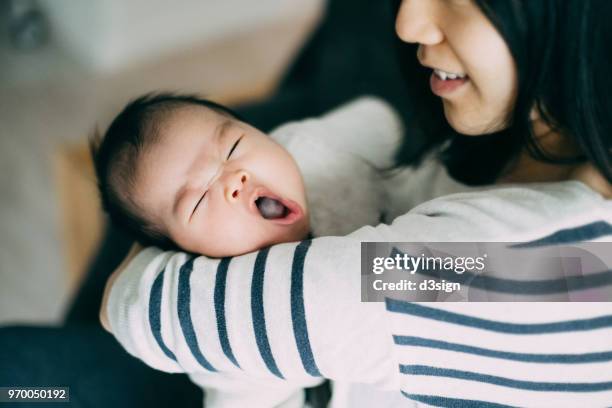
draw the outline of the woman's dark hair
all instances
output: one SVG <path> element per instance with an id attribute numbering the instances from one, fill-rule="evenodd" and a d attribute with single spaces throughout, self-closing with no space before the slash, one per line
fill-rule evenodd
<path id="1" fill-rule="evenodd" d="M 153 145 L 159 139 L 159 128 L 168 114 L 179 108 L 192 105 L 201 106 L 214 110 L 227 116 L 241 120 L 235 112 L 224 106 L 197 96 L 171 93 L 150 93 L 137 98 L 127 104 L 124 108 L 114 119 L 102 138 L 97 132 L 90 140 L 90 149 L 93 160 L 102 206 L 114 224 L 123 229 L 144 246 L 154 245 L 166 250 L 177 247 L 156 225 L 146 218 L 133 200 L 132 194 L 135 184 L 136 165 L 141 154 Z"/>
<path id="2" fill-rule="evenodd" d="M 434 96 L 428 88 L 430 70 L 419 65 L 416 58 L 417 45 L 398 42 L 399 54 L 409 92 L 414 97 L 418 129 L 426 142 L 415 155 L 407 144 L 399 151 L 398 160 L 403 163 L 417 162 L 428 151 L 444 142 L 449 141 L 441 151 L 441 159 L 454 179 L 473 185 L 493 183 L 513 158 L 524 148 L 536 159 L 550 163 L 569 164 L 589 161 L 612 183 L 612 26 L 609 21 L 612 17 L 612 0 L 474 0 L 505 40 L 515 61 L 518 77 L 518 91 L 516 101 L 507 120 L 508 126 L 502 131 L 477 137 L 461 135 L 452 129 L 445 119 L 440 99 Z M 555 157 L 537 145 L 530 123 L 530 112 L 535 105 L 538 109 L 541 117 L 552 129 L 573 140 L 581 149 L 581 157 Z M 399 9 L 401 1 L 395 0 L 395 11 Z"/>

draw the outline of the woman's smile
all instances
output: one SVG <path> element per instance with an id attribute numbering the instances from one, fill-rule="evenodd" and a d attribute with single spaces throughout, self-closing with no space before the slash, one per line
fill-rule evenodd
<path id="1" fill-rule="evenodd" d="M 430 86 L 434 94 L 441 97 L 448 96 L 456 90 L 466 85 L 469 81 L 469 77 L 465 74 L 448 72 L 437 69 L 434 69 L 430 78 Z"/>
<path id="2" fill-rule="evenodd" d="M 513 58 L 507 45 L 497 29 L 480 10 L 476 3 L 471 1 L 403 1 L 397 14 L 396 25 L 397 34 L 404 42 L 418 44 L 416 56 L 420 64 L 433 70 L 429 79 L 429 86 L 434 94 L 441 98 L 446 119 L 449 124 L 456 132 L 466 135 L 480 135 L 500 130 L 508 126 L 508 114 L 512 109 L 515 99 L 518 82 Z"/>

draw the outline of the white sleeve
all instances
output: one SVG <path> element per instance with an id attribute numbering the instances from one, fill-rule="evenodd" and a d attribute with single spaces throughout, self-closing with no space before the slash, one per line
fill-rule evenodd
<path id="1" fill-rule="evenodd" d="M 394 162 L 394 158 L 404 136 L 404 127 L 399 114 L 389 103 L 379 97 L 371 96 L 363 96 L 346 103 L 332 110 L 319 118 L 312 118 L 282 125 L 273 131 L 270 136 L 284 146 L 288 146 L 292 139 L 311 139 L 318 144 L 324 144 L 336 151 L 350 154 L 376 168 L 382 169 L 392 166 Z"/>
<path id="2" fill-rule="evenodd" d="M 390 105 L 380 99 L 372 97 L 362 97 L 340 107 L 321 117 L 286 124 L 273 131 L 269 136 L 283 146 L 293 156 L 303 176 L 310 213 L 311 229 L 315 236 L 345 235 L 365 225 L 377 225 L 387 211 L 388 200 L 381 169 L 393 165 L 393 158 L 402 137 L 402 128 L 399 116 Z"/>

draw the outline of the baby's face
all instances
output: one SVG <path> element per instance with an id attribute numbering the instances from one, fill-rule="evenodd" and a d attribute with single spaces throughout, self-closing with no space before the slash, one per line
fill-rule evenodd
<path id="1" fill-rule="evenodd" d="M 232 256 L 250 252 L 272 244 L 300 240 L 306 236 L 309 228 L 308 213 L 303 179 L 294 160 L 286 150 L 260 131 L 244 123 L 201 106 L 188 106 L 173 112 L 160 129 L 160 138 L 142 155 L 137 167 L 134 197 L 136 203 L 145 213 L 145 217 L 161 228 L 177 245 L 186 250 L 213 257 Z"/>

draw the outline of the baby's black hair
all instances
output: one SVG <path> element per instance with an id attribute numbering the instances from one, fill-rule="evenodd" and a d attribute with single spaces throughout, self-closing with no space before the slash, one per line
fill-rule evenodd
<path id="1" fill-rule="evenodd" d="M 131 235 L 137 241 L 145 246 L 153 245 L 165 249 L 177 248 L 174 242 L 157 226 L 149 220 L 133 199 L 131 192 L 134 190 L 136 169 L 139 157 L 159 139 L 159 127 L 167 115 L 183 107 L 196 105 L 205 107 L 232 118 L 241 119 L 234 111 L 220 104 L 192 95 L 169 93 L 150 93 L 139 97 L 128 103 L 122 111 L 116 116 L 103 136 L 96 132 L 90 140 L 90 149 L 97 178 L 97 184 L 103 208 L 107 213 L 113 223 Z"/>

